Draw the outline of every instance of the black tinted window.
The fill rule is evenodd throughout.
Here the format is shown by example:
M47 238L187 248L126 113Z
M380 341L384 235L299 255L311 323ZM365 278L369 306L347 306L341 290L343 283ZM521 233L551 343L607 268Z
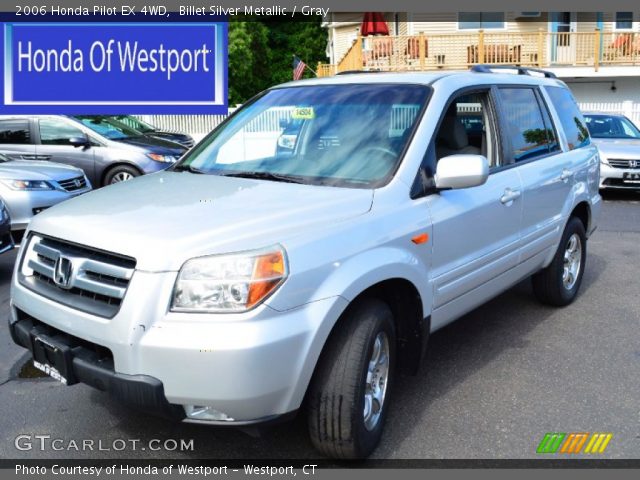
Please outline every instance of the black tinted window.
M0 120L0 144L29 144L31 139L30 140L29 124L27 120Z
M71 145L70 139L79 137L84 138L85 136L82 130L62 120L50 118L52 119L41 119L39 122L41 143L45 145Z
M541 109L533 89L527 88L503 88L500 93L507 130L506 134L510 137L513 158L516 162L526 160L550 153L558 147L553 130L550 123L545 123Z
M566 135L569 148L570 150L590 144L589 132L583 117L571 93L568 89L559 87L545 87L551 99Z

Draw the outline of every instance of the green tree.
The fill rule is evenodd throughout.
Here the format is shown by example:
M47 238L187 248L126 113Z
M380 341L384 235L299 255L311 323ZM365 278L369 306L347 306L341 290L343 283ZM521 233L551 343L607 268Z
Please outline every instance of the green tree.
M257 93L273 85L291 80L293 55L299 56L314 71L318 61L326 60L325 53L327 33L321 26L321 17L316 17L311 21L284 21L278 16L259 21L250 21L245 20L229 22L229 105L242 103ZM312 77L313 73L307 69L304 77Z

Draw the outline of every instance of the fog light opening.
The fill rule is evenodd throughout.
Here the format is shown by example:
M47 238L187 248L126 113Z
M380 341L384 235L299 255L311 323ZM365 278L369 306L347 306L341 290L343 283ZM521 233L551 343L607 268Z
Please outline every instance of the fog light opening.
M200 420L207 421L221 421L232 422L235 420L226 414L217 410L210 406L190 405L185 405L184 407L186 415L190 419Z

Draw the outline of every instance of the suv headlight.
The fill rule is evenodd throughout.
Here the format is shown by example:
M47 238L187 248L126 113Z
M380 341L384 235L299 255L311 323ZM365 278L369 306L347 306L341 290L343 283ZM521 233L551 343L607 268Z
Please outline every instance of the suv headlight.
M13 190L29 191L38 190L53 190L53 186L47 182L42 180L22 180L6 179L2 179L1 182Z
M222 313L248 311L261 303L283 283L289 273L284 249L278 245L270 248L227 255L216 255L195 258L187 261L181 268L174 288L171 307L172 311Z

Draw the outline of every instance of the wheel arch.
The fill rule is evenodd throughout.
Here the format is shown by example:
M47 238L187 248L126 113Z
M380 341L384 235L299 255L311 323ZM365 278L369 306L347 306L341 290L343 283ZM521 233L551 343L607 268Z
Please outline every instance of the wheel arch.
M582 221L586 233L590 232L591 222L591 208L589 204L586 200L581 201L574 207L569 216L569 218L576 217Z

